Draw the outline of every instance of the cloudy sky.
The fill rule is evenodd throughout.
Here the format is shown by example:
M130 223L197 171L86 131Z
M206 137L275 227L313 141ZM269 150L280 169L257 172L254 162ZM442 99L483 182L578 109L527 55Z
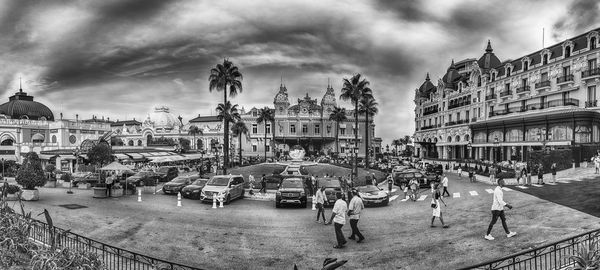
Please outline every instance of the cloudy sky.
M330 79L338 97L342 80L360 72L369 80L379 105L376 134L384 138L384 143L414 132L414 90L423 82L426 72L430 72L434 81L441 77L452 59L479 58L483 53L486 42L490 38L495 53L501 60L512 59L541 48L543 27L547 46L599 26L599 7L597 1L513 1L441 0L437 1L351 0L324 1L314 0L192 1L138 0L69 1L59 0L5 0L0 2L0 98L5 100L19 88L19 77L23 79L23 89L51 108L57 117L61 111L68 118L90 118L95 115L119 119L142 119L157 105L167 105L175 115L181 115L185 121L199 114L209 116L223 94L208 91L209 69L227 57L239 67L244 76L242 93L232 101L247 108L271 105L282 76L293 100L308 94L320 100Z

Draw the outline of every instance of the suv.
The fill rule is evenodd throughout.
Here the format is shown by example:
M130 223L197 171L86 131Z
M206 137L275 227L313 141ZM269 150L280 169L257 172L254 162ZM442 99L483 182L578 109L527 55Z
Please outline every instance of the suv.
M429 173L434 173L438 175L442 175L443 173L443 166L440 164L427 164L426 167L426 172Z
M244 179L242 175L215 175L208 181L202 190L200 195L200 199L204 202L209 202L213 200L213 196L217 196L221 193L225 198L225 204L229 204L233 199L239 198L243 198L245 193L244 186Z
M320 178L322 179L318 179L318 187L325 187L325 203L329 203L329 204L333 205L337 199L336 197L336 193L340 193L342 194L342 198L345 198L345 194L342 189L340 181L336 179L330 178Z
M177 177L179 172L177 168L178 167L168 166L163 166L158 169L156 173L160 175L160 182L168 182Z
M427 175L416 169L411 169L400 172L394 174L394 181L395 185L400 186L407 185L412 178L416 178L418 180L421 187L429 187L431 182L439 182L439 177L434 175Z
M276 193L275 204L276 208L280 208L282 203L286 203L297 204L305 208L307 207L307 188L305 184L305 180L303 178L292 177L283 179Z

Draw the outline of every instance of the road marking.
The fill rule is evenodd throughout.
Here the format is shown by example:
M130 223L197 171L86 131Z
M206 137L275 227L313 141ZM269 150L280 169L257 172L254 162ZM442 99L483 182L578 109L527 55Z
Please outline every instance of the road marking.
M556 183L547 183L545 184L552 185L556 185Z
M419 201L424 201L427 196L428 195L422 195L416 200Z
M518 185L515 187L522 189L528 189L528 187L519 185Z
M572 182L568 180L563 180L561 181L557 181L560 183L568 184Z
M469 191L470 195L473 196L478 196L478 193L475 191Z
M544 185L532 184L532 186L537 187L541 187Z
M390 198L389 200L390 202L398 198L399 196L400 195L395 195L391 197Z
M502 187L503 190L506 191L512 191L512 189L506 187Z
M493 193L494 191L491 189L485 189L485 191L489 194Z
M453 193L453 198L460 198L460 193Z
M578 178L574 179L571 180L575 181L579 181L577 182L582 181L584 181L582 179Z
M400 201L403 202L404 202L408 200L408 198L405 198Z

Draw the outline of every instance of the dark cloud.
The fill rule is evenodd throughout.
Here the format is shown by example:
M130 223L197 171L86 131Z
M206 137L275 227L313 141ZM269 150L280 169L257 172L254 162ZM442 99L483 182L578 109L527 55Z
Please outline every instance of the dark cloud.
M566 33L580 33L587 30L591 27L598 24L600 21L600 3L596 0L575 0L569 5L567 14L558 20L556 22L553 26L553 37L555 40L559 40L567 38Z
M424 9L422 5L422 1L415 1L409 0L405 1L389 0L377 0L376 3L379 9L383 11L392 11L396 13L401 20L414 21L422 21L427 20L431 18Z

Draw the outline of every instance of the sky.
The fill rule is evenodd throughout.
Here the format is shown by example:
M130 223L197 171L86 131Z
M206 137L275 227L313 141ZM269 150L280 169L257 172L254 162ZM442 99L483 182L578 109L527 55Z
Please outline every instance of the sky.
M184 122L198 115L211 115L222 98L222 92L209 92L208 79L210 69L227 58L235 64L243 74L243 91L231 101L245 108L271 106L282 79L288 90L292 104L307 94L320 101L330 80L338 98L338 105L350 108L351 103L339 100L342 80L359 73L367 79L379 105L379 112L375 119L376 136L383 138L385 144L396 138L414 134L414 90L422 84L428 71L434 83L443 76L452 59L478 58L483 54L487 40L491 40L495 54L502 60L515 59L542 48L542 28L546 47L598 27L600 8L597 1L530 0L526 1L429 0L419 1L372 0L255 0L251 1L141 0L68 1L62 0L2 0L0 4L0 99L6 100L19 89L20 79L23 90L52 109L57 119L61 111L65 118L89 119L94 115L114 120L143 119L157 106L168 106L173 114L182 116Z

